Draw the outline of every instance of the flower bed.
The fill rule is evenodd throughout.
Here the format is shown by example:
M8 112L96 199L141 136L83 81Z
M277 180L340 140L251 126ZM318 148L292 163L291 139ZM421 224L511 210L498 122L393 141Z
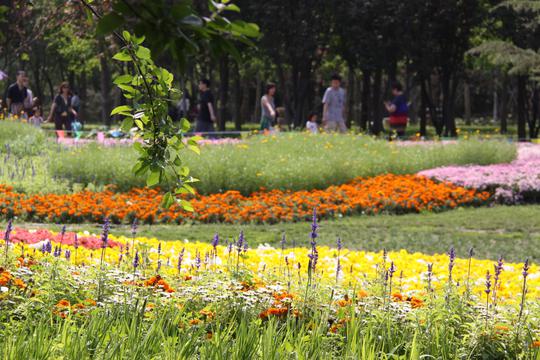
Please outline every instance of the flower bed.
M493 192L496 199L504 203L513 204L523 202L540 202L540 146L527 144L519 147L518 159L508 164L501 164L482 166L448 166L419 172L420 175L443 181L449 181L460 186L482 190L487 190Z
M363 358L356 345L375 346L376 354L387 353L411 356L411 348L402 344L415 344L413 353L457 357L463 351L472 356L501 354L516 358L535 358L539 353L540 280L538 267L529 263L518 264L459 257L453 250L441 255L412 254L404 251L379 253L347 250L340 241L335 248L317 247L317 223L313 222L310 248L274 248L262 246L256 249L248 249L249 236L242 234L232 243L221 243L217 234L211 244L180 241L161 242L155 239L110 236L106 225L99 239L102 246L96 250L93 242L79 243L73 233L55 234L51 232L14 230L3 236L9 243L1 246L4 267L0 269L0 304L5 318L0 334L5 335L3 328L9 329L9 343L0 342L0 351L23 351L23 346L42 349L50 357L71 351L78 356L88 351L102 355L110 351L107 338L94 336L111 330L124 340L118 344L124 354L133 351L151 358L188 352L210 359L213 348L233 359L236 352L222 344L237 344L244 352L253 347L263 355L246 358L268 358L267 353L277 353L279 358L288 358L308 344L314 357L345 358L348 353ZM79 233L78 239L98 237ZM435 338L439 339L436 347L431 346ZM448 335L438 338L443 330ZM377 339L384 335L384 344Z
M188 213L175 206L168 210L160 209L161 194L158 190L146 189L136 189L126 193L115 193L111 191L65 194L27 195L13 192L10 187L0 186L0 208L6 217L18 216L31 221L68 222L102 221L104 217L110 217L113 222L131 222L135 217L146 223L164 222L182 223L189 220L207 223L217 222L234 223L273 223L283 221L297 221L309 218L313 207L317 206L322 217L331 217L358 213L375 214L384 212L397 214L424 211L439 211L467 205L475 206L485 204L490 197L489 193L470 190L448 183L439 183L420 176L406 175L383 175L366 179L357 179L345 185L329 187L325 190L301 191L260 191L246 197L235 191L228 191L224 193L205 196L199 195L191 200L195 213Z

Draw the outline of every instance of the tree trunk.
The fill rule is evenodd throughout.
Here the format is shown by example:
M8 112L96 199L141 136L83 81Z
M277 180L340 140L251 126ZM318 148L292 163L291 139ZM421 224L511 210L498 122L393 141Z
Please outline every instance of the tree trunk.
M351 129L352 122L354 115L354 99L356 92L356 90L354 86L355 82L354 69L349 65L348 72L348 76L347 87L348 85L347 94L347 101L346 122L347 128Z
M101 107L101 114L102 120L107 127L110 127L111 123L111 118L110 114L112 109L111 108L111 77L110 68L107 60L107 55L104 42L101 46L102 53L100 57L100 64L101 68L100 74L100 78L101 100L102 98Z
M237 62L234 62L233 80L234 94L234 116L235 130L240 131L242 130L242 118L241 114L242 94L241 79L241 75L239 71L239 67Z
M371 92L371 70L362 70L363 75L362 82L361 106L360 127L363 131L367 131L370 118L369 110L369 103Z
M372 106L373 112L373 126L371 132L376 135L379 135L383 130L381 104L381 97L382 75L382 69L376 69L375 74L373 88Z
M471 125L471 100L470 87L469 83L466 79L464 82L463 96L464 104L464 116L465 124L467 125Z
M226 127L226 120L228 116L227 110L229 91L229 61L228 56L223 56L220 60L220 83L219 92L220 96L219 105L219 109L218 126L220 131L225 131Z
M254 106L255 104L255 106L253 114L253 120L254 122L259 121L257 120L261 118L261 107L262 87L260 75L259 72L256 77L255 99L255 101Z
M454 107L455 81L453 85L451 74L446 73L444 71L441 77L443 104L442 108L442 112L444 127L444 135L447 137L457 137L455 122L454 111Z
M427 92L425 88L425 82L423 79L421 82L421 105L419 113L420 117L420 124L419 131L420 135L425 137L427 133L426 129L427 125L427 115L426 110L428 106Z
M506 134L507 132L508 107L509 96L508 95L509 91L508 90L509 85L508 82L508 78L506 74L503 74L502 87L503 91L501 92L500 101L500 134Z
M539 105L540 91L535 84L533 92L532 101L532 115L531 120L529 123L529 130L531 139L535 139L538 137L538 133L539 127L537 124L539 113Z
M526 141L527 137L526 130L526 86L527 76L523 75L519 75L517 78L517 111L518 117L517 121L518 129L518 141Z

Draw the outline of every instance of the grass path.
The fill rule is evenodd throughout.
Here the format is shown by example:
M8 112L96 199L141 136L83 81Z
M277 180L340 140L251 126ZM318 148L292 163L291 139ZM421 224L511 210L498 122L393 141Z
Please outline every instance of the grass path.
M499 206L490 208L462 209L436 214L431 213L396 216L386 215L366 217L358 216L320 222L318 244L334 246L336 240L339 235L347 248L378 251L385 247L389 250L405 249L410 252L421 252L429 254L446 252L452 245L456 248L458 255L465 256L472 245L475 249L477 258L495 259L501 254L506 260L517 262L527 257L536 262L540 260L540 205L529 206ZM237 236L240 231L244 231L250 246L267 243L278 247L282 234L286 232L288 245L309 246L310 223L291 223L271 225L223 225L219 224L203 225L199 224L187 225L167 225L139 226L139 236L155 237L162 240L184 240L210 242L217 231L222 239L231 239ZM68 225L68 231L83 230L99 233L100 228L92 224ZM130 235L130 226L113 226L112 233L118 235ZM34 224L19 224L15 226L30 228L46 227L53 230L60 225Z

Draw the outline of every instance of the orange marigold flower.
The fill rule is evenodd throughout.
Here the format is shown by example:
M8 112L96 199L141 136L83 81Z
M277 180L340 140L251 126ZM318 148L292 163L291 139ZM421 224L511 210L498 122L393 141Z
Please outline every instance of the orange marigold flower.
M538 341L534 341L532 344L532 347L535 348L540 348L540 340L536 340Z
M66 308L70 307L70 301L66 299L61 299L56 305L56 307L61 308Z
M413 296L410 300L410 303L413 308L419 308L424 306L424 301L422 299L414 297Z
M192 319L189 321L189 325L194 326L199 325L202 321L200 319L194 318L196 319Z

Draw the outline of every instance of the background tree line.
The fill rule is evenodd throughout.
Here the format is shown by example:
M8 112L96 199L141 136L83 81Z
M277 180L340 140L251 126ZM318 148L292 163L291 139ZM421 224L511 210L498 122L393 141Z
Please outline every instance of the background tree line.
M123 70L110 59L119 46L109 33L122 25L147 38L147 43L158 57L158 63L174 72L181 88L186 89L195 104L198 78L209 77L216 95L220 130L225 128L225 122L230 120L239 131L246 122L257 122L260 114L259 100L265 83L272 80L278 84L278 105L284 106L286 122L296 129L302 127L309 112L321 110L320 100L330 74L337 72L343 76L348 95L348 123L375 134L381 132L384 113L382 101L388 97L391 82L398 80L404 84L412 106L411 121L418 123L420 133L425 134L429 125L440 135L457 136L456 118L464 118L465 124L482 117L495 121L503 134L508 130L508 124L517 123L519 138L537 137L540 127L540 94L536 75L540 65L538 50L540 45L540 1L462 0L433 1L363 0L344 0L337 2L318 0L276 0L263 4L247 0L235 0L227 13L230 19L243 20L247 26L230 31L255 32L246 24L255 23L261 30L255 41L234 46L225 39L216 42L210 26L202 26L212 6L227 6L222 3L203 0L125 0L93 1L92 5L105 17L97 23L79 1L39 0L0 0L0 69L9 74L11 83L16 69L24 69L29 73L32 91L45 102L50 101L59 82L64 79L69 80L85 102L83 120L111 125L110 110L122 102L122 97L111 85L111 78Z

